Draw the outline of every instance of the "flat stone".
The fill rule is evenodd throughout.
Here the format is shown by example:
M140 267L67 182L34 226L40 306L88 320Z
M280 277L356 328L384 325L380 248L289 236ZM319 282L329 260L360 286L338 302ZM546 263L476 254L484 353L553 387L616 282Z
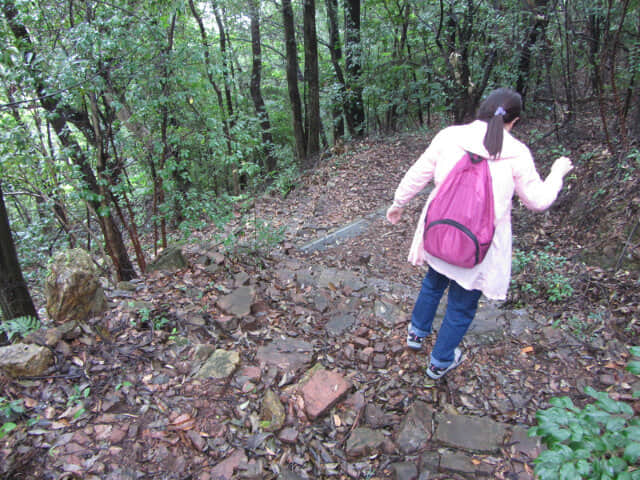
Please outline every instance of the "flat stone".
M157 258L147 266L147 270L150 272L162 270L165 271L175 271L186 267L187 263L180 247L174 246L169 246L158 254Z
M330 371L323 369L317 369L309 379L302 387L301 391L305 406L305 410L310 419L314 420L323 414L337 402L348 390L351 386L350 382L344 379L339 373Z
M231 293L220 298L217 303L218 307L230 314L240 317L245 317L251 314L251 308L255 301L256 294L254 287L243 286L236 289Z
M454 415L443 413L436 413L437 428L435 435L435 440L453 447L477 452L498 453L503 446L508 427L506 424L499 423L484 417L475 417L460 415Z
M279 480L303 480L309 477L303 477L297 473L292 471L287 468L283 468L280 472L277 478Z
M234 351L229 351L218 349L213 353L200 369L196 375L196 378L212 378L221 379L226 378L234 372L240 360L239 354Z
M382 432L365 427L360 427L353 430L346 443L346 453L349 458L357 458L375 453L380 451L385 441L385 437Z
M259 347L256 357L258 361L278 368L284 371L294 372L299 370L310 363L313 352L313 348L311 344L302 340L291 338L279 338L267 345Z
M224 460L216 465L210 472L213 479L220 480L231 480L236 477L234 475L240 465L247 462L247 458L243 450L236 450Z
M525 455L531 459L537 458L542 449L541 440L539 436L531 437L528 436L528 427L516 426L513 429L510 441L512 451Z
M53 356L49 348L31 344L18 343L0 348L0 369L4 370L10 377L29 376L35 376L42 375L53 363Z
M471 455L459 452L446 451L442 454L440 462L440 468L446 470L462 474L469 474L476 478L479 476L488 477L493 473L493 467L485 463L480 462Z
M383 320L385 324L389 326L393 326L406 320L407 315L399 308L395 305L391 303L386 302L382 300L376 300L374 306L374 314Z
M399 427L396 437L396 443L401 452L405 454L410 454L420 450L426 447L431 438L434 412L430 406L424 402L420 401L416 401L411 407Z
M287 427L282 429L278 435L278 439L284 443L291 444L296 444L299 434L298 430L292 427Z
M419 470L421 473L421 478L425 472L435 472L439 470L440 464L440 454L436 451L425 451L420 457L419 466Z
M367 404L364 412L364 418L366 422L370 427L374 428L388 427L391 423L391 416L385 413L383 409L377 405L371 403Z
M418 472L417 468L415 464L410 462L398 462L390 465L390 467L394 480L416 480L418 477Z
M356 319L354 315L348 313L344 314L339 314L333 317L329 320L325 326L325 329L330 335L337 336L344 334L348 330L352 328L356 324Z
M261 416L261 420L269 423L263 427L264 430L274 432L280 430L283 426L285 421L286 415L284 407L278 395L274 393L271 389L267 389L262 400Z

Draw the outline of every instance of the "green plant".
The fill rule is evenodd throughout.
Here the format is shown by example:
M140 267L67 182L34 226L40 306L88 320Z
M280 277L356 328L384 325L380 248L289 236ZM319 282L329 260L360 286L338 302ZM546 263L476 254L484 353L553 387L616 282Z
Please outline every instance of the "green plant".
M8 400L4 397L0 397L0 415L5 420L0 427L0 440L10 432L17 428L15 420L21 416L25 411L22 399L14 400Z
M13 400L9 401L4 397L0 397L0 414L7 419L11 419L15 417L23 414L25 410L23 404L23 400L21 399Z
M634 411L627 403L612 399L607 393L597 391L591 387L586 387L584 393L595 400L583 408L577 407L569 397L551 398L550 403L552 407L537 412L536 416L538 425L529 429L529 436L540 436L548 449L542 452L535 461L535 473L540 480L578 480L583 479L640 480L640 469L636 469L640 454L640 420L635 416ZM631 361L626 368L636 375L640 375L640 361ZM630 351L635 356L640 356L640 347L631 347ZM640 391L635 391L634 398L640 397Z
M544 250L535 252L525 252L515 248L512 263L513 278L512 283L513 290L527 296L534 296L543 295L550 303L559 303L573 296L573 289L568 278L559 271L568 262L564 256L551 254L550 250L555 247L551 242Z
M84 401L90 394L90 387L86 386L82 386L74 385L72 393L68 395L67 402L67 407L76 406L81 406L75 413L73 418L76 419L82 415L85 411L84 405Z
M4 321L0 325L0 330L5 332L10 342L12 342L14 337L18 334L22 339L31 332L36 330L41 327L40 321L36 318L31 316L24 316Z

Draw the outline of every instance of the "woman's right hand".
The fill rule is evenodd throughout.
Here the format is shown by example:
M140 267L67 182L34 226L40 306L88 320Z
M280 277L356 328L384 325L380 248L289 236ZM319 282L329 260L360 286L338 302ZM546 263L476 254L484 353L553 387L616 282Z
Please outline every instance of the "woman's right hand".
M387 220L394 225L397 224L401 217L403 212L403 208L399 206L395 205L392 205L387 211L386 216Z
M551 168L551 171L560 173L563 178L567 173L573 169L572 161L567 157L563 156L556 159Z

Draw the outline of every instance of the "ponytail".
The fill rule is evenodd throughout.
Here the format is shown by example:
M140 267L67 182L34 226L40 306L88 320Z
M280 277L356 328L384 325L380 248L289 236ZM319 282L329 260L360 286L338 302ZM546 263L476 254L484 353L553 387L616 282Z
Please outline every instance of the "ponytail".
M521 96L517 92L504 88L494 90L481 105L476 118L487 122L487 130L484 138L483 143L492 158L497 158L502 150L504 135L504 125L511 122L520 115L522 104Z

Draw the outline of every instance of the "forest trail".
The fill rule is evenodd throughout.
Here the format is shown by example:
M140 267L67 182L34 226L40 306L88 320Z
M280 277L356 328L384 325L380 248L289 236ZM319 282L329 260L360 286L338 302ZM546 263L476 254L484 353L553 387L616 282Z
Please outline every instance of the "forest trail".
M194 232L184 250L190 266L177 272L156 272L107 292L113 308L57 349L57 370L46 378L18 381L2 378L4 391L28 400L30 411L40 413L33 423L16 434L16 448L1 451L4 478L167 479L229 479L234 478L299 479L349 478L444 479L504 478L532 479L532 461L540 446L525 435L538 409L547 408L550 397L567 395L581 403L586 384L602 390L615 386L620 396L628 396L635 378L624 371L626 346L606 329L584 339L557 325L558 313L538 305L524 310L484 301L464 344L468 356L462 365L435 383L424 375L431 339L420 353L405 349L407 321L423 272L405 262L421 200L412 201L401 224L392 227L382 215L402 174L426 146L426 138L411 135L352 145L349 151L323 162L285 200L268 194L254 201L255 218L266 219L271 229L283 228L286 240L268 252L247 250L240 244L223 254L213 230ZM214 367L229 372L211 380L198 377L214 354ZM320 365L334 381L329 388L313 375ZM344 395L332 398L332 385L347 385ZM305 393L304 379L321 388ZM311 414L309 404L319 405L319 415ZM346 225L354 225L352 235L344 235Z

